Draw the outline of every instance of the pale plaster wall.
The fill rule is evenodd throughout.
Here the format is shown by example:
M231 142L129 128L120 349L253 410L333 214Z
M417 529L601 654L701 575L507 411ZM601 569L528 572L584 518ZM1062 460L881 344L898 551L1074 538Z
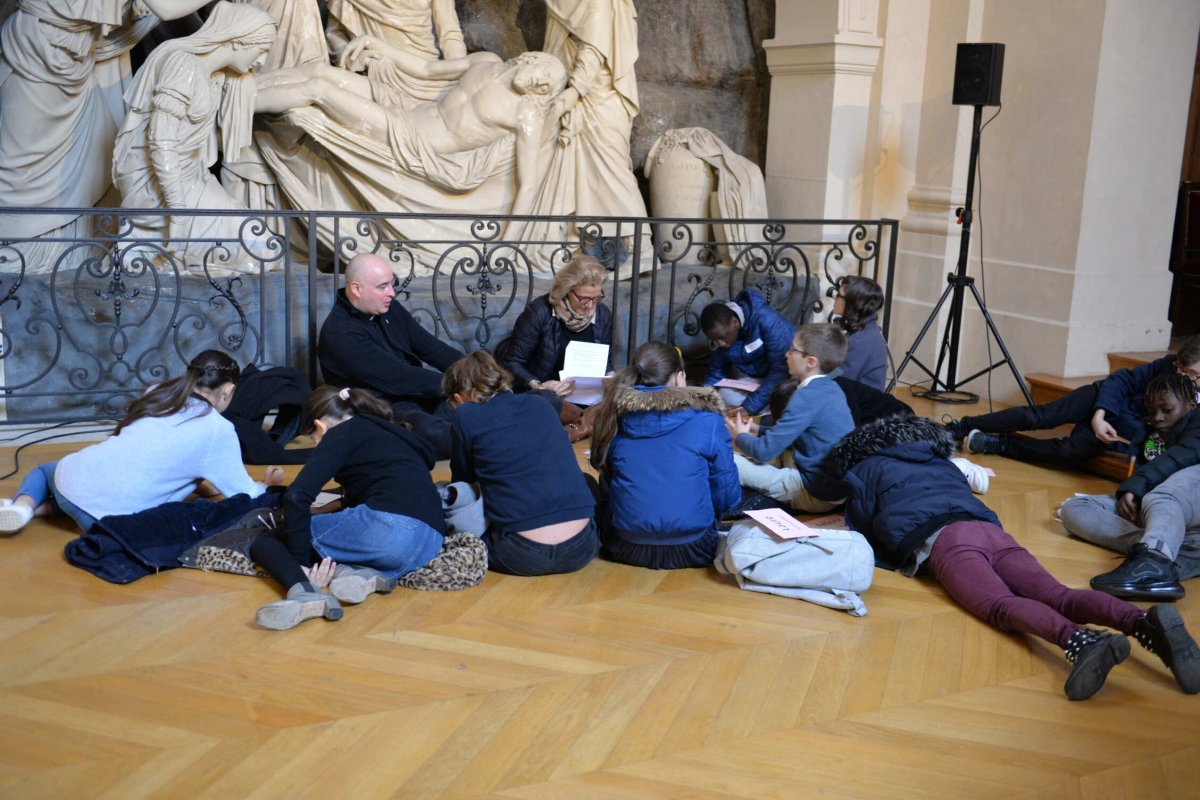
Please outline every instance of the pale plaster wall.
M884 44L870 95L861 207L864 215L902 218L891 348L899 360L936 302L958 260L960 233L951 216L964 199L972 109L950 104L956 43L968 40L1006 43L1002 112L983 133L968 272L984 287L978 261L980 243L984 246L987 304L1020 370L1072 375L1105 372L1104 354L1113 349L1160 349L1167 344L1168 254L1200 12L1200 4L1187 0L1144 3L1133 0L888 0L881 5L877 31ZM1000 358L993 345L989 354L980 316L968 301L959 378ZM1008 402L1019 396L1007 368L991 374L991 393ZM923 342L919 356L932 366L942 333L936 325ZM778 180L774 200L787 208L790 186ZM778 9L801 14L797 0L779 0ZM902 376L907 383L925 377L912 366ZM983 378L966 388L985 393L990 389ZM817 148L829 153L829 143L818 137ZM827 181L825 191L847 193ZM820 23L829 21L826 5Z
M1104 351L1161 349L1167 345L1170 330L1167 314L1171 282L1168 263L1200 15L1200 4L1190 0L1163 0L1150 4L1122 0L1110 0L1105 16L1092 117L1092 130L1083 195L1066 372L1090 373L1104 370Z
M931 0L886 0L880 6L880 37L883 41L880 63L869 107L877 110L871 117L867 138L869 151L866 163L869 169L864 177L864 216L899 219L908 212L908 195L915 181L920 122L923 105L922 88Z

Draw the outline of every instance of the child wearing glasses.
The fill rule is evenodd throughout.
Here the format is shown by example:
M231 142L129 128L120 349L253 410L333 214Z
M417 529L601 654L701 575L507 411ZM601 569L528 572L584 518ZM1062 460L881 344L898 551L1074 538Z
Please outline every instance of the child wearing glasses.
M785 356L788 374L800 382L774 426L761 428L741 413L728 417L726 423L740 452L734 459L743 486L763 493L800 511L816 513L828 511L844 501L844 491L839 481L825 472L821 462L842 437L854 429L855 425L843 391L828 375L841 364L847 349L846 336L833 324L811 323L799 327ZM775 466L772 461L791 448L793 466Z
M769 305L763 295L756 290L747 288L741 291L732 301L711 303L701 311L700 326L712 347L707 374L702 386L714 386L726 378L748 377L761 382L756 390L748 392L732 388L719 388L721 397L729 407L741 407L747 415L756 415L763 411L773 390L788 374L785 355L794 334L794 327L778 312Z

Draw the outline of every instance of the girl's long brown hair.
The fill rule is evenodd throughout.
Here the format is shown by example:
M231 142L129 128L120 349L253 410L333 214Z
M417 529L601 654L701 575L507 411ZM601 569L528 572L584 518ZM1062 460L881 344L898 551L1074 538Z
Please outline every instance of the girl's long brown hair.
M590 462L594 469L601 470L606 463L608 450L617 429L617 416L612 399L619 388L640 385L651 387L665 386L674 374L685 369L680 350L662 341L648 341L635 350L630 364L617 372L605 387L604 394L594 422Z
M144 417L163 417L170 416L180 411L191 397L196 397L212 407L207 399L196 393L197 389L215 390L228 383L236 383L240 373L240 367L229 355L217 350L206 350L192 360L183 374L168 379L152 387L131 403L126 415L117 425L114 433L118 434L127 426Z

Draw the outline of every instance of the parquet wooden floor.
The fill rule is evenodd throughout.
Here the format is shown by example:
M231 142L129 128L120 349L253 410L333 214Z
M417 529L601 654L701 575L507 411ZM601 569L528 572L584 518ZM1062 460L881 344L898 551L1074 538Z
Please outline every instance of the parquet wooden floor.
M312 621L284 634L257 629L254 609L279 597L271 581L179 569L115 587L64 563L61 549L74 533L61 521L39 521L0 543L0 798L500 798L534 800L633 798L1186 798L1200 797L1200 697L1183 696L1157 660L1138 647L1093 700L1071 704L1061 694L1067 667L1060 651L1030 639L996 633L957 608L934 583L878 571L865 599L870 615L859 619L799 601L741 591L713 570L654 572L598 561L578 574L535 579L490 575L481 587L441 595L401 590L349 608L341 622ZM1077 586L1114 564L1112 554L1066 537L1053 517L1057 504L1072 493L1112 491L1106 479L979 457L997 472L986 500L1014 533L1063 581ZM1194 630L1200 630L1200 585L1179 606ZM68 450L69 445L22 453L25 466ZM0 483L0 494L11 495L16 478Z

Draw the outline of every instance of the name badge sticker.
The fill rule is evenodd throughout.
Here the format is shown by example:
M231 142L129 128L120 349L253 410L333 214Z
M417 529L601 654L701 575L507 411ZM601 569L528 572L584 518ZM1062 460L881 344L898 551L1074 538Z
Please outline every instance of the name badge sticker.
M763 342L761 338L758 338L744 346L744 352L748 354L754 352L763 346Z

